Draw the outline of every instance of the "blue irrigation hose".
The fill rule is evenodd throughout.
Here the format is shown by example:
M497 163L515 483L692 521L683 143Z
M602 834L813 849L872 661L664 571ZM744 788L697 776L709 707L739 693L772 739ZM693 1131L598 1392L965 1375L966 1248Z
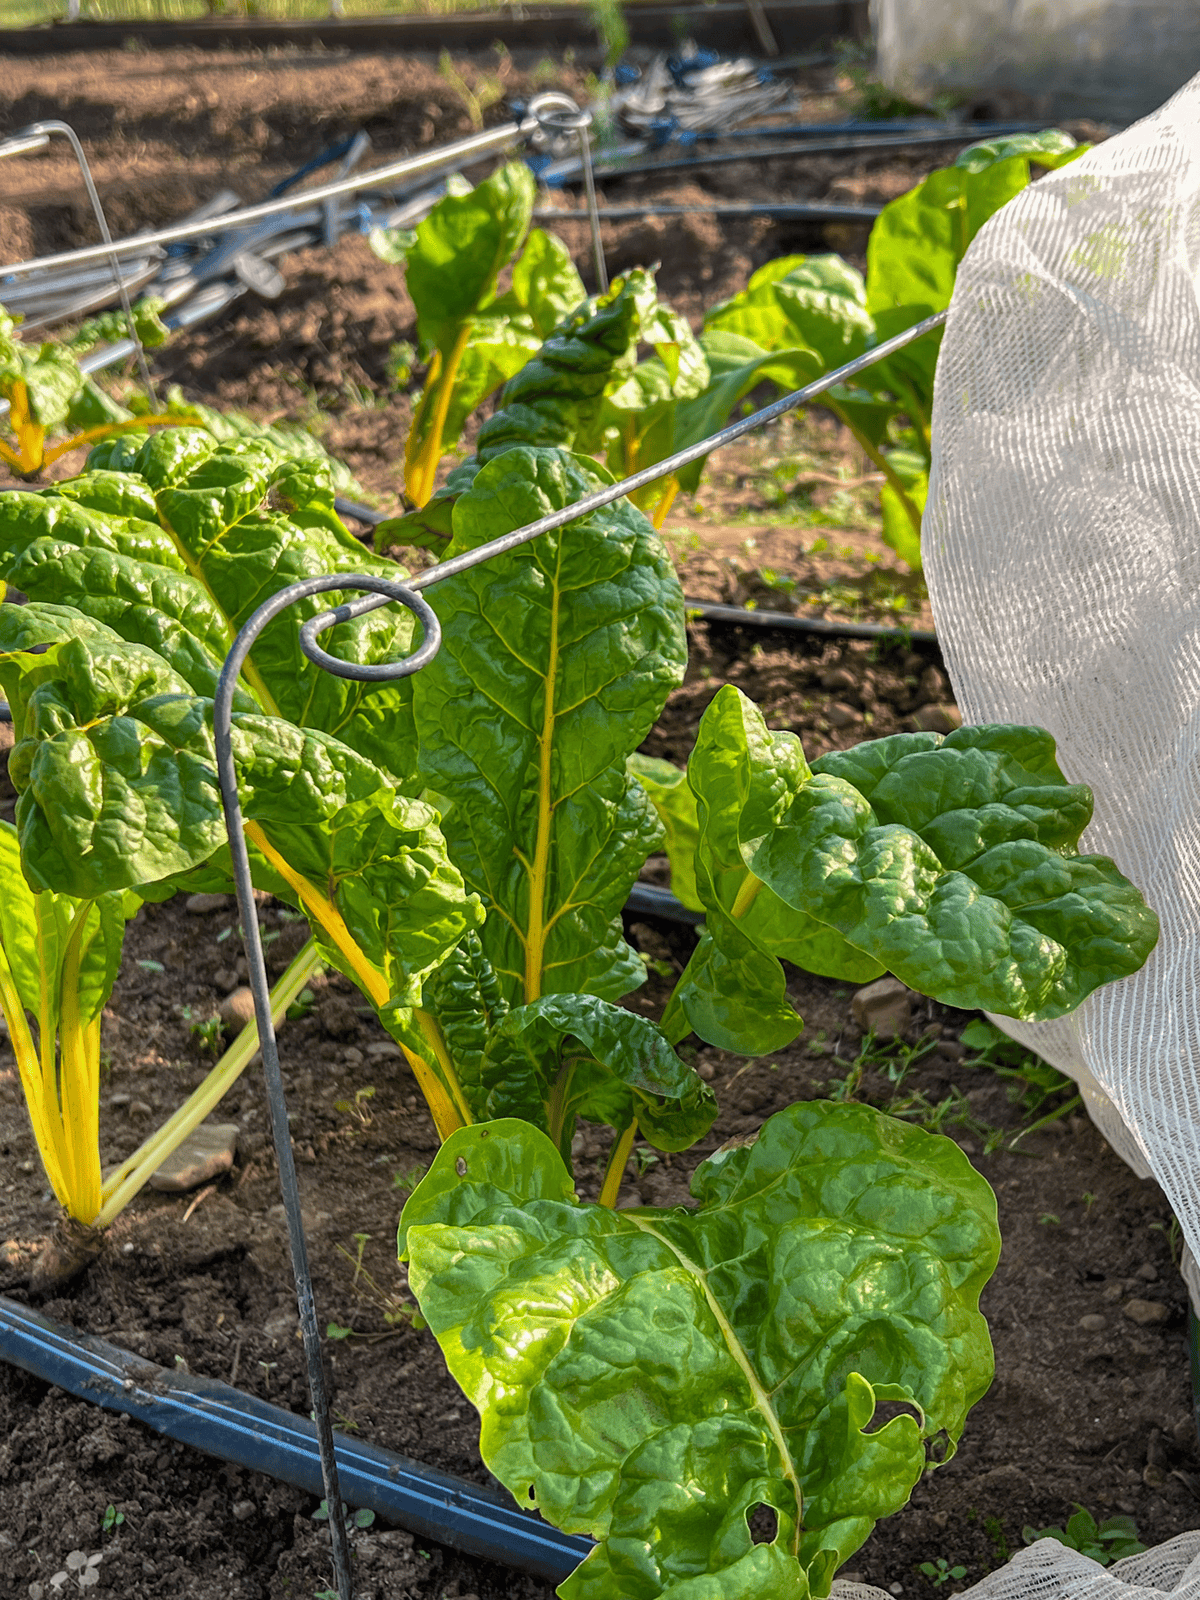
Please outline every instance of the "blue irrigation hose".
M128 1414L161 1434L222 1460L268 1474L317 1497L323 1490L314 1423L217 1380L160 1367L97 1337L80 1331L0 1295L0 1356L15 1366L107 1410ZM383 1520L455 1550L527 1572L558 1585L592 1550L591 1541L561 1533L537 1517L519 1510L508 1497L338 1432L335 1436L341 1492L351 1506L371 1509Z

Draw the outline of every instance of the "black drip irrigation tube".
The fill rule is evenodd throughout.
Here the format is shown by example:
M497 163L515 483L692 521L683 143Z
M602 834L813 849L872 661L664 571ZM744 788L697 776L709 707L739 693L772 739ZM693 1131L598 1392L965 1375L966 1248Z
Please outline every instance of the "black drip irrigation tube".
M314 1495L324 1493L314 1423L220 1381L166 1369L0 1295L0 1353L12 1365L107 1410L127 1414L165 1436L221 1459L271 1476ZM468 1555L512 1567L559 1584L592 1550L591 1541L562 1533L535 1516L518 1510L511 1498L337 1432L335 1440L340 1486L349 1505L374 1511L380 1519Z

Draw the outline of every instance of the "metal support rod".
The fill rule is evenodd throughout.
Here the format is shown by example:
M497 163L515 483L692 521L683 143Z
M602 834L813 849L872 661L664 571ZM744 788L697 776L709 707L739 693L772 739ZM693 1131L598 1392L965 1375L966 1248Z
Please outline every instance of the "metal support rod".
M519 123L510 123L412 156L404 157L365 173L354 174L304 192L302 197L286 196L226 214L221 220L221 230L242 226L295 209L300 197L305 205L383 185L397 178L408 178L459 166L502 150L528 136L537 126L537 117L531 114ZM149 245L164 244L210 235L215 231L212 222L194 220L116 241L110 246L87 247L0 266L1 274L24 273L104 258L114 252L119 256L142 251Z
M578 520L636 490L662 478L761 427L768 425L943 325L949 311L939 311L810 384L788 394L760 410L626 478L583 497L572 504L454 558L440 562L408 580L408 588L420 591L520 546L541 535ZM389 602L377 595L351 602L343 611L345 621L365 614Z
M103 254L110 264L131 339L135 348L141 379L157 413L159 406L158 398L151 378L143 346L137 332L127 288L102 206L82 144L72 126L60 120L50 118L17 131L13 141L38 140L57 134L66 138L72 146L104 244Z
M382 604L403 603L417 614L426 634L421 648L404 661L380 667L350 665L335 661L315 644L315 634L329 620L339 620L346 608L310 620L301 631L302 649L317 665L327 668L330 662L340 675L367 681L392 680L418 670L437 652L441 632L429 605L402 585L376 576L326 575L291 584L259 607L241 628L225 660L214 700L214 737L219 780L248 969L248 982L253 994L274 1144L279 1167L280 1187L287 1221L298 1308L332 1538L333 1562L340 1600L353 1600L350 1550L338 1479L337 1463L324 1374L323 1359L269 990L239 796L232 740L232 706L239 676L256 638L272 619L296 601L331 590L369 589Z

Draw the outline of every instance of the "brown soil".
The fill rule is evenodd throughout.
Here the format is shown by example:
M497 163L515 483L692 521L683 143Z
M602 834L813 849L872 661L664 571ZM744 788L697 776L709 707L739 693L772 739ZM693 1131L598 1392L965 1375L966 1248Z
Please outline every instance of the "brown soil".
M1171 1216L1155 1185L1138 1183L1077 1113L1009 1148L1025 1114L994 1071L965 1064L958 1038L967 1016L918 999L904 1038L928 1046L914 1063L871 1057L857 1095L935 1124L957 1139L998 1192L1005 1249L984 1303L997 1349L997 1383L971 1416L960 1450L852 1560L853 1572L901 1594L933 1596L917 1565L944 1556L975 1581L1022 1543L1022 1527L1060 1522L1078 1500L1099 1515L1130 1512L1151 1544L1195 1525L1199 1467L1190 1411L1183 1295L1172 1260ZM74 1550L100 1555L100 1589L136 1600L296 1600L328 1585L327 1543L310 1497L202 1456L0 1365L0 1595L23 1599L51 1580ZM338 1424L368 1439L483 1483L474 1416L447 1377L434 1341L406 1321L407 1288L393 1245L401 1201L437 1146L414 1083L357 993L337 977L318 984L312 1013L286 1027L282 1049L321 1320L353 1331L329 1347ZM252 200L333 136L366 125L380 157L469 130L466 107L431 61L315 55L115 54L7 64L3 131L39 116L61 116L80 129L117 231L166 221L228 183ZM251 1070L221 1107L243 1129L235 1173L197 1196L142 1195L114 1226L97 1261L44 1309L171 1368L178 1362L305 1413L308 1407L262 1084ZM356 240L285 263L286 291L272 306L244 300L225 320L166 347L160 369L198 398L315 424L383 506L395 505L410 398L388 388L389 346L413 335L402 279ZM696 501L673 512L666 530L691 594L823 614L834 609L928 624L923 596L876 539L864 466L826 418L792 423L717 460ZM810 755L898 728L951 722L950 692L934 650L697 629L690 673L646 748L683 761L704 704L728 680L761 702L772 724L800 730ZM138 914L107 1021L102 1137L105 1160L119 1160L200 1081L208 1064L193 1033L240 978L232 907L196 917L174 902ZM664 1205L680 1198L694 1161L795 1098L827 1094L850 1074L862 1041L843 987L791 971L790 992L808 1027L792 1049L752 1065L704 1047L696 1059L723 1106L713 1134L687 1156L631 1165L622 1199ZM613 268L660 256L663 293L694 316L774 254L829 247L823 232L698 218L681 226L621 225L606 233ZM544 1596L546 1586L377 1526L356 1535L359 1593L380 1600ZM0 1048L0 1290L26 1298L29 1271L53 1224L10 1053ZM0 225L9 259L91 238L72 165L57 156L0 164ZM923 153L716 169L705 193L888 199L934 163ZM655 966L634 1006L654 1013L688 950L686 930L640 922L629 931ZM459 64L477 91L497 71L511 93L530 86L533 62ZM276 970L292 951L297 926L264 907ZM601 1141L585 1132L578 1162L584 1193L596 1191ZM1123 1313L1131 1298L1161 1302L1166 1320L1143 1327ZM812 75L806 115L829 115L828 84ZM610 195L696 193L637 180ZM587 232L575 222L568 237L587 276Z

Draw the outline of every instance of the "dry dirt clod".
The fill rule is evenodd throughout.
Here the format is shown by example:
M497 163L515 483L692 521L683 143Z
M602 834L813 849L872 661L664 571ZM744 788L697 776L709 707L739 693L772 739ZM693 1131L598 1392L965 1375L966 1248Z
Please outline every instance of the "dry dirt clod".
M1140 1326L1149 1326L1163 1323L1169 1319L1169 1308L1161 1302L1151 1301L1135 1297L1126 1301L1122 1308L1124 1315Z
M913 992L893 976L886 975L858 990L851 1000L851 1010L855 1020L865 1032L872 1032L880 1039L895 1038L911 1020Z
M254 1003L252 991L244 985L233 990L220 1005L218 1014L224 1029L230 1032L239 1032L245 1025L254 1020Z
M918 730L947 734L962 726L961 714L956 706L949 704L927 704L918 708L913 714L913 722Z
M184 908L190 915L203 916L226 910L231 906L231 898L225 894L209 893L195 893L187 897Z
M1094 1313L1085 1315L1079 1319L1080 1328L1088 1332L1101 1332L1107 1325L1107 1319L1102 1315Z

